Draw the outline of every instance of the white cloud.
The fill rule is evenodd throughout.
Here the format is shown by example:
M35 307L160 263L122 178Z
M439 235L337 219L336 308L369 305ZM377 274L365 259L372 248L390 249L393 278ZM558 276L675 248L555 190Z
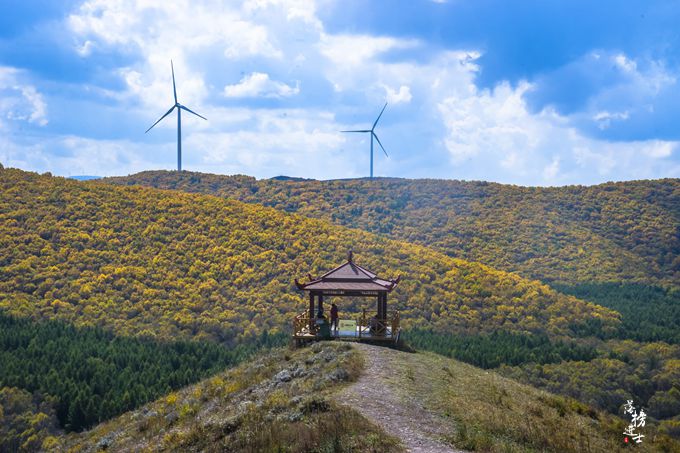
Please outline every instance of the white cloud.
M573 154L574 158L579 167L593 169L601 176L606 176L610 175L617 164L616 156L612 152L611 150L603 151L605 150L594 151L586 144L574 147Z
M219 131L196 128L200 120L183 130L183 169L228 174L247 174L263 178L282 174L313 178L335 178L364 176L368 163L364 149L346 149L346 137L338 133L334 115L326 112L311 112L300 109L247 111L242 109L212 109L207 114L219 121ZM174 132L166 131L167 142L156 143L153 137L146 136L146 141L92 139L68 135L48 137L36 144L28 146L19 144L10 137L0 135L0 161L4 166L21 168L67 176L81 174L108 176L129 174L152 169L174 169L176 165L176 145ZM248 129L238 126L242 124L253 126ZM174 121L170 121L169 129L174 127Z
M72 31L86 42L89 38L92 42L97 41L110 45L135 46L144 54L158 53L163 54L173 50L195 50L212 46L222 47L225 55L230 58L258 55L268 57L281 57L281 52L271 40L267 28L243 17L240 10L229 3L216 0L205 0L200 2L187 0L167 0L161 3L156 2L129 0L89 0L82 4L76 13L69 16L68 22Z
M166 102L171 94L170 87L169 60L174 61L179 93L184 102L195 105L203 101L208 93L204 75L200 69L189 64L190 56L203 53L226 60L237 60L247 58L267 58L278 60L284 56L268 25L257 22L257 16L251 17L241 8L233 3L216 0L193 1L189 0L169 0L162 3L131 0L87 0L68 19L68 24L76 39L76 51L85 57L95 49L102 51L113 48L140 53L142 61L120 69L121 78L127 83L129 97L141 100L146 106L157 106Z
M619 121L627 120L629 117L629 111L618 112L614 112L600 111L593 116L593 120L598 123L598 128L602 130L609 128L611 124L612 120Z
M669 142L657 140L653 140L651 141L647 141L641 149L643 153L652 158L663 158L671 156L675 150L678 146L678 144L673 142Z
M226 132L192 134L187 140L187 149L194 149L199 157L189 168L227 173L242 173L264 177L269 177L283 174L313 178L334 178L358 176L364 174L360 151L342 151L347 138L338 133L334 115L326 112L312 112L296 109L288 109L283 112L274 110L259 110L249 121L253 127L247 131L239 128Z
M554 157L552 161L549 165L545 166L543 170L543 178L547 181L551 181L549 182L555 181L558 175L560 167L560 157Z
M90 139L69 135L47 137L37 143L31 145L19 144L6 137L0 139L0 161L7 167L15 167L40 172L48 171L56 175L68 176L75 175L91 175L108 176L130 174L146 169L173 168L174 147L167 147L167 167L164 159L154 158L153 151L143 144L132 142L128 140L112 140Z
M43 97L32 84L29 84L22 81L22 72L15 68L0 66L0 115L8 119L13 120L25 121L36 124L40 126L44 126L48 123L47 114L47 105Z
M336 35L322 34L317 47L322 60L318 62L319 70L338 93L354 92L363 96L372 103L379 104L384 103L387 92L386 87L397 87L406 86L410 94L410 86L415 73L420 71L416 64L399 62L391 63L385 63L380 60L386 52L402 49L413 49L420 45L418 41L391 37L360 35ZM407 94L402 92L405 101Z
M408 104L412 99L412 95L409 86L405 85L401 85L398 91L395 90L386 85L382 85L386 92L386 99L388 103L393 104L398 104L403 103Z
M226 173L247 173L262 177L283 174L325 178L366 175L368 163L366 137L350 140L337 132L352 123L370 124L384 102L402 105L393 112L389 106L379 126L380 137L391 155L377 164L377 174L485 179L524 184L590 183L598 180L678 174L678 165L671 162L678 148L676 142L652 141L613 143L585 137L572 127L573 121L549 109L536 113L525 106L525 95L532 85L524 81L512 86L505 82L485 91L475 87L481 53L476 49L434 50L425 42L393 36L328 32L317 15L317 1L298 0L170 0L161 3L144 0L86 0L68 19L75 50L83 59L98 53L121 52L132 62L116 71L126 88L105 98L126 107L126 114L148 116L149 125L173 104L169 60L174 59L179 101L209 118L209 122L195 121L184 130L185 168ZM83 159L77 173L118 174L150 168L174 168L174 121L158 125L165 129L143 139L115 140L56 137L20 152L21 147L5 138L2 159L26 163L26 168L47 169L65 175ZM603 51L589 55L585 64L598 63L621 73L621 84L599 93L582 118L592 129L593 123L604 130L634 117L634 109L615 101L625 97L633 107L676 82L661 65L645 65L626 55ZM19 81L6 89L18 103L12 104L0 96L0 112L5 116L43 125L47 120L45 102L36 88ZM252 98L283 98L279 109L268 110Z
M242 78L238 84L224 86L224 95L228 97L257 97L280 98L293 96L299 93L299 86L292 87L284 83L271 80L267 73L254 72Z
M618 54L613 56L613 60L618 67L627 72L635 72L637 69L637 65L635 61L630 59L624 54Z
M455 164L484 152L496 154L505 168L519 170L523 159L512 153L520 152L525 153L535 148L541 133L540 128L528 121L530 116L525 107L522 97L530 85L524 83L514 90L507 84L498 85L494 91L477 92L475 88L472 93L450 96L441 101L438 106L448 132L445 142Z
M534 115L527 108L523 96L532 86L525 82L513 88L506 84L500 84L492 90L472 90L467 93L463 92L444 98L439 104L439 110L447 130L445 145L450 154L454 166L468 165L475 174L468 177L485 179L484 174L504 174L502 181L527 184L562 184L566 182L596 182L599 178L616 179L645 178L660 174L673 175L661 160L670 157L678 146L677 142L654 140L650 141L612 142L586 137L569 126L568 119L548 109ZM623 119L624 114L603 113L597 120Z
M676 84L676 77L668 71L663 62L653 60L642 63L628 57L624 53L608 56L608 61L620 69L622 77L619 82L604 88L591 99L590 104L595 107L601 106L603 110L616 111L623 110L615 107L625 103L641 106L648 105L650 101L662 91Z
M82 57L87 57L91 55L93 47L93 43L89 40L85 40L81 45L76 46L76 53Z
M396 49L403 49L412 48L418 45L418 41L414 40L408 40L384 36L378 37L367 35L352 35L348 34L338 35L322 34L319 46L321 54L336 64L346 66L357 66L366 64L368 60L388 51Z
M287 21L294 21L298 19L320 31L323 29L323 25L316 15L316 5L314 1L306 0L246 0L243 4L243 10L250 14L263 10L270 9L273 7L279 10L283 10Z

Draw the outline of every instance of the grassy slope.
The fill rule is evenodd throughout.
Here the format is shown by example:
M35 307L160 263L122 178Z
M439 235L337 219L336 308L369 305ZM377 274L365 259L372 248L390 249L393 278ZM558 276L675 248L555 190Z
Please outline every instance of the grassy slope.
M553 281L571 284L584 281L633 281L649 283L676 284L680 276L680 179L610 183L590 187L576 186L553 188L521 187L491 183L436 180L402 180L398 179L315 181L256 180L245 176L224 176L186 172L152 171L119 178L106 178L105 182L126 185L135 184L225 196L318 218L430 247L448 254L549 282Z
M79 324L105 326L121 334L208 339L229 342L258 335L263 330L275 331L288 328L292 314L304 310L307 304L293 288L292 279L310 272L317 274L342 261L350 247L355 250L360 263L385 275L403 274L405 278L391 297L391 306L401 308L406 325L429 325L442 332L487 331L547 332L554 335L570 335L573 325L598 317L607 329L619 323L615 312L558 293L543 285L480 264L454 259L421 246L390 240L376 235L241 202L209 196L142 188L126 188L103 184L90 184L7 169L0 171L0 308L17 315L60 319ZM342 301L343 313L357 312L368 303Z
M560 363L546 364L526 363L515 367L501 366L499 373L550 391L556 392L575 398L587 404L615 413L620 409L622 402L631 399L643 407L648 415L657 419L665 431L680 439L680 346L663 343L639 343L629 340L610 340L600 346L601 356L589 361L565 361Z
M408 397L421 399L425 407L450 419L450 434L447 438L455 445L464 449L487 451L507 451L612 452L624 449L622 432L627 424L622 419L593 409L572 399L554 395L500 376L494 372L484 371L469 365L431 353L412 354L393 352L396 356L397 365L404 373L392 377L390 385ZM648 423L644 433L647 437L642 451L678 451L680 443L656 432L656 428Z
M62 448L68 447L75 451L106 445L113 451L227 450L232 451L398 451L398 443L353 411L338 405L333 395L343 387L342 383L354 381L368 357L363 357L347 345L324 343L290 353L281 350L163 398L140 409L103 424L88 432L62 439ZM624 449L622 433L626 423L623 419L599 412L573 400L556 396L459 362L429 353L405 353L373 346L367 354L385 354L398 371L384 376L385 392L395 392L405 401L414 399L441 420L444 427L443 440L459 448L487 451L571 451L612 452ZM680 444L657 433L654 424L647 424L643 431L646 437L640 451L677 451ZM283 383L275 376L283 369L300 376Z
M88 432L63 438L61 444L62 450L77 451L106 446L109 451L200 451L273 452L317 451L400 452L399 443L352 410L338 405L333 401L332 394L345 383L355 379L362 368L362 357L346 344L324 344L323 347L308 348L293 352L278 350L229 371L167 396L140 409L103 424ZM280 373L288 373L288 377L283 377ZM339 444L344 450L336 449Z

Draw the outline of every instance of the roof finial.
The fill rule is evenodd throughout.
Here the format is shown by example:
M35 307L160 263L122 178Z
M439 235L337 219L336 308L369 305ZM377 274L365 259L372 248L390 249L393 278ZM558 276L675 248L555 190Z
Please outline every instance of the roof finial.
M348 253L348 262L352 263L353 259L353 251L350 249Z

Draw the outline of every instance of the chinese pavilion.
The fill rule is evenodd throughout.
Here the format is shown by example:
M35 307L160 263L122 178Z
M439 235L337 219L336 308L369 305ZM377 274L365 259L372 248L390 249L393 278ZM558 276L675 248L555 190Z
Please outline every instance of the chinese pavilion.
M400 281L400 277L393 279L382 279L374 273L356 264L350 251L346 262L317 278L308 277L308 282L302 283L295 279L295 283L298 289L309 293L309 308L295 318L293 336L298 343L310 340L329 338L360 341L365 340L398 342L400 330L398 310L394 310L390 317L388 313L387 297ZM329 335L323 335L324 315L324 301L325 297L372 297L376 298L375 314L369 314L366 309L355 319L339 319L339 327Z

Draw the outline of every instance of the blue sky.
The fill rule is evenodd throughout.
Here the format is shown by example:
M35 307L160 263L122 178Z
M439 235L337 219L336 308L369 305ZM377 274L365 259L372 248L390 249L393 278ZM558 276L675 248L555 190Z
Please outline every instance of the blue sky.
M376 130L390 157L375 153L375 174L381 176L483 180L525 185L593 184L608 181L680 176L680 4L676 1L474 1L386 0L382 1L328 0L169 0L162 2L122 0L0 1L0 161L3 165L59 175L123 175L151 169L173 169L176 165L176 119L173 114L146 135L144 131L173 105L169 60L174 60L180 102L208 118L208 122L183 114L183 165L186 170L267 177L286 175L323 179L367 176L369 143L366 135L338 133L342 129L368 128L385 102L389 104Z

